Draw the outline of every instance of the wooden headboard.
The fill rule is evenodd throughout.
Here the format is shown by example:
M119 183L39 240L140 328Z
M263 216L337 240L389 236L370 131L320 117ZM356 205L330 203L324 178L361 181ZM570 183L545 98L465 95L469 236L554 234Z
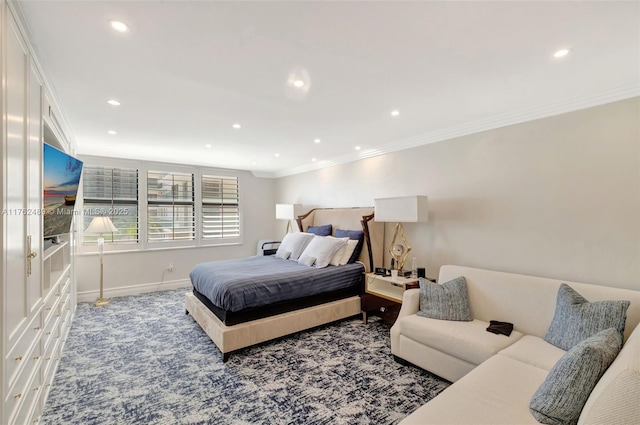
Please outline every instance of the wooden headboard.
M300 231L305 231L310 226L314 226L331 224L334 234L336 229L351 230L363 230L365 235L365 239L362 251L358 260L364 264L367 272L373 271L374 267L382 267L383 261L384 231L384 223L373 221L374 207L356 207L354 208L316 208L303 215L299 216L296 220Z

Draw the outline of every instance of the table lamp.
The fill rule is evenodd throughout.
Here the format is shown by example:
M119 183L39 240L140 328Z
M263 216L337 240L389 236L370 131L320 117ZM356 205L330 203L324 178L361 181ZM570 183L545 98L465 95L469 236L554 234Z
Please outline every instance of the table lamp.
M291 220L295 219L299 214L301 210L301 204L276 204L276 219L281 220L287 220L286 234L292 232Z
M405 222L424 222L428 221L427 196L406 196L402 197L398 197L374 199L374 220L382 222L396 222L395 232L389 250L391 256L397 265L397 269L401 271L412 248L409 244L406 237L402 223ZM401 237L402 245L398 241L399 236Z
M111 221L109 217L100 216L98 217L94 217L92 221L85 231L87 233L99 233L98 242L98 246L100 261L100 287L99 298L94 303L95 307L105 306L105 305L109 304L109 300L103 297L103 258L104 242L103 233L108 233L117 232L118 230Z

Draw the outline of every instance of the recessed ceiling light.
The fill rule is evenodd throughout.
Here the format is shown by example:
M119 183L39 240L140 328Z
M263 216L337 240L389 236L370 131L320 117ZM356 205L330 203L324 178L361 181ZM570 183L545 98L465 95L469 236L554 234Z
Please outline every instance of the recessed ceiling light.
M312 158L312 162L316 162L316 158Z
M355 146L355 150L359 150L362 148L359 146Z
M121 105L120 102L114 99L111 99L107 101L107 103L113 106L119 106Z
M250 164L254 165L258 164L254 161Z
M237 123L235 123L231 126L235 129L240 129L241 127L241 125Z
M119 32L127 32L129 29L129 27L124 23L120 21L119 21L114 20L110 21L110 24L113 29Z
M398 110L394 110L391 112L391 116L399 116L399 112Z
M210 144L205 144L206 149L207 148L211 148L213 146Z
M315 140L314 138L314 143L318 144L322 141L318 138L316 138Z
M298 79L293 82L293 85L298 88L299 88L303 87L305 83L304 82L303 80Z
M281 155L279 153L275 153L274 155L275 157L279 157Z
M566 48L562 49L561 49L555 52L553 56L555 58L561 58L567 55L570 51L570 49Z
M107 133L111 135L116 135L117 133L117 132L113 130L109 130Z

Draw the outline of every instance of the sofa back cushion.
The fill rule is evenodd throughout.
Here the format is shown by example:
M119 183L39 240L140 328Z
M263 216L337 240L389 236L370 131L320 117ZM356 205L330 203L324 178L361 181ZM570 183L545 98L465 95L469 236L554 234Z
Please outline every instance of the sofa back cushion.
M578 425L591 425L607 423L616 424L627 424L636 423L640 417L640 404L637 399L640 391L640 325L633 332L612 364L599 381L591 393L580 415Z
M441 266L438 282L446 282L463 275L466 281L470 307L474 319L486 321L495 320L513 323L514 329L525 334L537 336L543 338L546 334L554 316L558 289L562 283L566 283L590 301L613 300L630 300L630 305L627 311L627 318L625 330L625 340L640 321L640 291L631 290L516 274L452 265Z

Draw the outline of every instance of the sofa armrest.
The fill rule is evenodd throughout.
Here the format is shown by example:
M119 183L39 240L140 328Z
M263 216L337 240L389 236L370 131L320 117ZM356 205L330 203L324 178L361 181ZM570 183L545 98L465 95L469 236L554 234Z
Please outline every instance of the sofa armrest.
M419 288L411 289L405 291L403 295L403 302L396 321L395 322L390 331L391 343L391 350L392 354L398 356L400 355L399 342L400 337L399 328L399 322L401 318L416 314L419 310Z
M419 288L405 290L403 296L403 300L402 304L397 320L410 315L415 314L419 311Z

